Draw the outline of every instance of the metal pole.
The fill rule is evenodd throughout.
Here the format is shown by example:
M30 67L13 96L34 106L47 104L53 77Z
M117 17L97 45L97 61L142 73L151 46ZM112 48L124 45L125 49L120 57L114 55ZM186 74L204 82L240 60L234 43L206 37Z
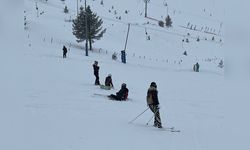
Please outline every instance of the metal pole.
M167 17L168 15L168 4L167 6Z
M159 108L153 115L147 123L146 125L148 125L153 118L155 117L157 112L159 112Z
M168 6L167 2L164 2L164 4L167 8L167 17L168 15Z
M37 3L36 1L36 5L37 17L39 17L39 12Z
M77 17L79 13L79 11L78 0L77 1Z
M132 120L128 123L130 123L134 122L137 118L147 111L149 108L148 106L147 109L146 109L136 117Z
M147 123L146 125L148 125L153 118L154 118L155 114L154 114Z
M88 56L88 26L87 19L88 19L87 15L88 15L86 11L86 6L87 8L86 4L86 0L85 1L85 31L86 29L85 33L86 31L85 36L86 40L85 47L86 54L84 55Z
M150 0L144 0L145 4L145 17L147 17L147 5Z
M130 24L129 22L128 27L127 35L126 39L124 51L126 50L128 38L130 29Z

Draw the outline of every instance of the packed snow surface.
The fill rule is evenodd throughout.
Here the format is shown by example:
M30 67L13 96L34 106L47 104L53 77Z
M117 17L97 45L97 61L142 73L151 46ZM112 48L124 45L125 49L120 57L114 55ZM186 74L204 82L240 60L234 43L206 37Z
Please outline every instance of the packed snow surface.
M249 103L244 95L234 97L230 94L238 90L246 90L247 88L240 85L227 91L227 86L224 68L217 67L220 61L225 61L225 25L226 11L223 6L228 1L202 0L151 0L148 4L148 18L144 18L145 8L144 0L102 0L105 4L101 5L101 0L86 0L91 9L103 20L103 28L108 29L102 39L93 44L93 51L89 51L89 57L85 56L85 43L77 43L72 31L72 24L71 20L76 18L77 1L69 0L62 1L58 0L24 0L24 13L27 23L25 30L13 37L8 32L16 22L2 14L2 21L7 20L12 26L2 24L0 37L3 47L0 61L1 67L0 84L1 98L1 115L3 119L1 124L0 149L46 150L77 150L81 149L90 150L149 150L153 149L164 150L201 150L246 149L250 131L248 127L249 123L240 124L246 115L239 115L250 113L246 110ZM164 127L174 127L182 132L174 132L164 131L153 127L153 121L146 125L153 114L148 110L132 123L128 123L146 109L146 93L152 80L156 82L158 86L161 119ZM115 89L103 90L94 85L94 78L92 65L95 60L99 61L100 71L100 80L103 84L106 76L111 73ZM114 94L119 90L122 83L126 83L129 90L129 100L120 102L110 100L103 96L94 95L95 93L105 95ZM122 64L120 58L120 52L124 47L129 22L131 24L126 52L127 56L127 64ZM164 20L168 13L174 22L171 28L159 27L158 20ZM69 50L66 60L62 58L62 48L64 44ZM193 66L198 61L200 65L200 72L193 72ZM238 106L234 104L239 98L245 101ZM114 52L118 53L118 60L111 60ZM66 5L69 9L69 13L65 14L63 10ZM79 0L79 7L84 4L84 0ZM197 30L190 30L191 25ZM182 55L187 50L187 56ZM205 27L210 28L205 32Z

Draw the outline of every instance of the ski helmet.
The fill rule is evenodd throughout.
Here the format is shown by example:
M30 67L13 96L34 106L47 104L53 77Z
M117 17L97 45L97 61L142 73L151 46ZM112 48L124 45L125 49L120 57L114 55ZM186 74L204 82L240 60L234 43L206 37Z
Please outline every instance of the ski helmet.
M109 74L108 73L108 77L111 77L113 75Z
M150 86L153 87L157 88L157 86L155 82L151 82Z
M121 87L122 87L126 88L126 84L124 83L122 83Z

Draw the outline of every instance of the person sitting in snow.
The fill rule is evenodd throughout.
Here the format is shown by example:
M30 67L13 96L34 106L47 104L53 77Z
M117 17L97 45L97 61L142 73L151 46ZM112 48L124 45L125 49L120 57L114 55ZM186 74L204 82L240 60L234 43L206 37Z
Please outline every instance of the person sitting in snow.
M105 80L105 86L107 86L111 88L113 88L114 87L112 81L112 75L110 74L109 73Z
M112 78L110 73L106 78L105 80L105 84L104 85L100 85L100 88L106 90L111 90L111 88L114 88L112 81Z
M116 93L116 95L112 94L108 96L111 100L124 101L126 101L128 97L129 90L127 88L125 83L124 82L121 86L121 90L120 88L119 92Z

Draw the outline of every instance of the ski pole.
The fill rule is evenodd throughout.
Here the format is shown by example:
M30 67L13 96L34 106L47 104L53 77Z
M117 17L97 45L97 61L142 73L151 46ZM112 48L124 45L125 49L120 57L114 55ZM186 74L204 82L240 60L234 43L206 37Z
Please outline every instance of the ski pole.
M133 122L139 117L149 109L149 107L146 109L136 117L132 120L128 123L131 123Z
M156 114L154 114L147 123L146 125L148 125L155 115Z
M146 125L148 125L153 118L154 118L157 112L159 112L159 108L153 115L147 123Z

